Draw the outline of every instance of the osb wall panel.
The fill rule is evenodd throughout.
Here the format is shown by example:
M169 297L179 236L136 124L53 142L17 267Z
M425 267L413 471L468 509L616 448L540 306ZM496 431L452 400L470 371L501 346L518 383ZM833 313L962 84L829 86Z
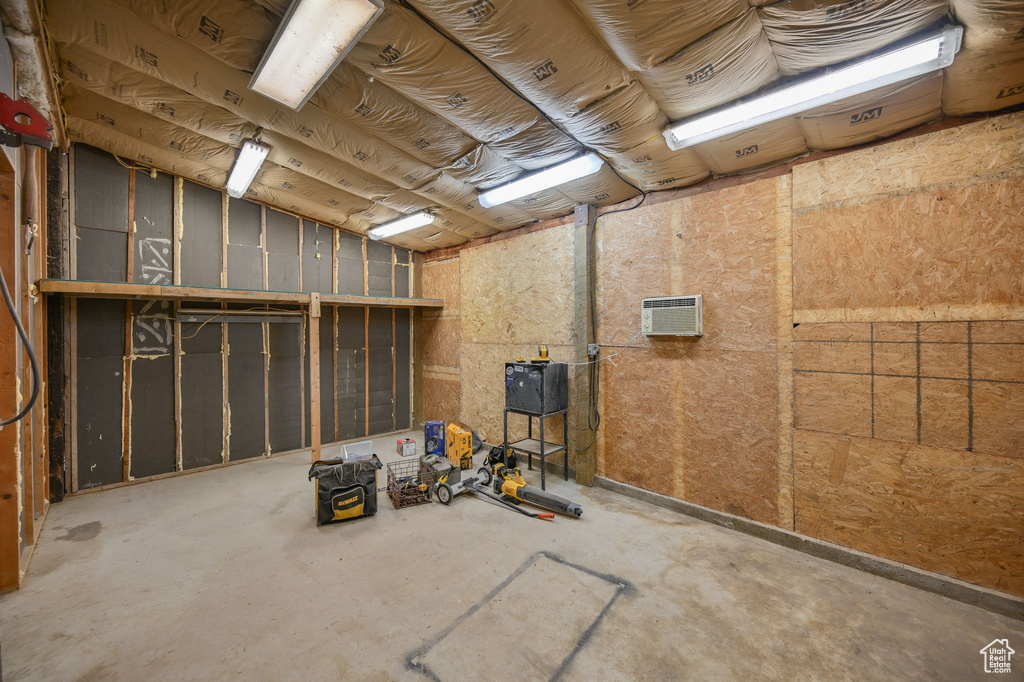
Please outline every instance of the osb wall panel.
M425 311L423 317L422 331L424 343L423 350L423 362L426 367L448 367L459 368L461 332L461 324L459 319L446 316L438 316L434 313Z
M536 344L484 344L463 342L460 371L461 383L461 407L462 421L476 430L489 442L500 443L503 435L503 415L505 400L505 362L513 361L520 356L528 358L536 353ZM545 440L561 443L563 427L562 417L555 417L545 420ZM511 441L527 436L526 416L509 415L509 435ZM554 360L565 361L572 360L573 346L548 346L549 354ZM534 437L538 437L536 427ZM561 463L561 454L557 458Z
M666 495L687 499L683 473L683 461L686 454L682 391L684 367L677 350L666 348L627 350L603 363L601 381L600 408L602 419L598 442L599 472L606 477Z
M876 321L887 319L1000 319L1006 316L998 307L1024 305L1024 279L1019 276L1024 257L1024 213L1024 113L1017 113L796 166L793 170L794 304L797 319L840 319ZM984 315L965 314L964 308L987 311Z
M574 291L573 228L570 224L462 250L459 258L460 264L462 339L464 343L501 344L530 344L534 345L543 344L551 346L574 344L573 321Z
M460 258L452 258L445 260L428 262L423 265L421 281L422 297L427 298L442 299L444 303L442 314L457 316L459 312L460 296Z
M838 205L794 215L794 304L797 309L880 308L935 305L1024 304L1024 281L1019 272L1024 259L1024 218L1019 211L1024 202L1024 176L962 187L952 187L881 198L874 202Z
M776 502L779 483L777 465L778 443L776 354L747 352L700 352L695 349L631 349L605 362L602 372L602 426L599 444L600 470L609 478L767 523L778 524Z
M776 461L778 446L776 412L776 355L767 353L724 352L690 354L685 358L683 424L686 434L686 454L683 464L687 499L706 506L767 523L777 524L776 494L778 485Z
M796 491L796 531L807 535L1024 597L1024 468L1022 461L974 453L796 430L795 435Z
M795 423L798 428L962 450L1024 459L1024 321L973 322L801 324L796 328L794 346Z
M962 186L996 177L1019 175L1024 167L1024 111L902 140L896 141L796 166L793 170L793 209L798 213L805 209L837 202L913 192L919 189L945 185Z
M624 345L640 330L640 301L647 297L682 294L703 294L705 336L699 340L664 337L637 338L633 345L663 348L698 347L702 350L775 351L777 341L776 238L780 210L788 215L789 177L779 177L649 206L601 219L597 230L598 340L601 344Z
M420 376L423 395L423 420L457 421L461 412L461 403L459 375L456 371L450 374L442 371L424 369Z
M420 329L422 346L420 374L422 390L423 420L459 421L461 413L461 391L459 367L461 363L460 262L458 258L445 260L426 263L422 269L421 287L423 297L443 299L444 307L439 310L432 309L423 311Z

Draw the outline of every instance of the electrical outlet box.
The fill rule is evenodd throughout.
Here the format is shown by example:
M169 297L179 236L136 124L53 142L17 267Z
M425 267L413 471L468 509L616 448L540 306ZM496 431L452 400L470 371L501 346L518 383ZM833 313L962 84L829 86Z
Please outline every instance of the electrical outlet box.
M588 344L587 353L589 357L595 357L599 355L600 349L599 344Z

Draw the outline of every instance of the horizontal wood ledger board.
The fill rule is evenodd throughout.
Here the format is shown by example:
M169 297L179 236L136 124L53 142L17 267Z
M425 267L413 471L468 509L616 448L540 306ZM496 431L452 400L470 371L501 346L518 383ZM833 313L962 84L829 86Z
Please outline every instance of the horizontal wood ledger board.
M275 303L285 302L306 305L310 304L312 294L307 292L263 291L171 285L159 285L71 280L41 279L36 283L41 294L64 294L69 296L126 299L234 301ZM330 294L318 294L321 303L342 306L416 308L443 308L444 302L439 299L429 299Z

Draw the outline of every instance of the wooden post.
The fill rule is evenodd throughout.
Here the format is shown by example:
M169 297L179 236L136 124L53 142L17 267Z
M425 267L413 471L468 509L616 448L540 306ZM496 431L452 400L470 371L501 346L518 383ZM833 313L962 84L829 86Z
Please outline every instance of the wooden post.
M0 429L0 591L20 586L20 509L18 433L17 424ZM6 155L0 152L0 164L6 167L0 169L0 264L13 299L16 295L17 231L15 208L17 199L14 173L8 162ZM17 334L10 314L5 305L0 302L0 417L9 418L16 414L20 405L15 387L17 378Z
M313 461L319 460L321 452L321 418L320 403L321 399L320 390L320 362L319 333L321 312L320 293L310 293L309 320L309 361L310 383L310 438Z
M591 243L597 218L597 207L590 205L581 205L576 207L574 229L574 319L575 343L573 362L584 363L588 361L587 346L592 341L591 294L590 270L592 265L590 257ZM593 486L597 470L596 433L588 430L590 403L590 391L597 389L588 385L589 371L588 365L578 364L570 367L570 404L568 413L570 441L566 446L575 460L576 481L582 485Z

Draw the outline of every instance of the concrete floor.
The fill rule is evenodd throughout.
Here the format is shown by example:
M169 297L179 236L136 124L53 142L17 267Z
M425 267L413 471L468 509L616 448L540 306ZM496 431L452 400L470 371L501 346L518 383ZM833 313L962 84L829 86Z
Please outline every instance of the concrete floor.
M559 480L548 488L582 503L583 519L532 520L465 495L448 508L435 504L395 511L382 493L376 517L320 528L313 524L312 484L305 481L309 455L299 454L77 497L52 507L22 590L0 597L0 638L4 680L179 680L183 679L362 680L424 679L707 680L771 679L866 680L983 680L981 647L1001 637L1020 652L1010 679L1024 679L1024 624L598 489L585 489ZM376 451L393 461L395 438L379 439Z

